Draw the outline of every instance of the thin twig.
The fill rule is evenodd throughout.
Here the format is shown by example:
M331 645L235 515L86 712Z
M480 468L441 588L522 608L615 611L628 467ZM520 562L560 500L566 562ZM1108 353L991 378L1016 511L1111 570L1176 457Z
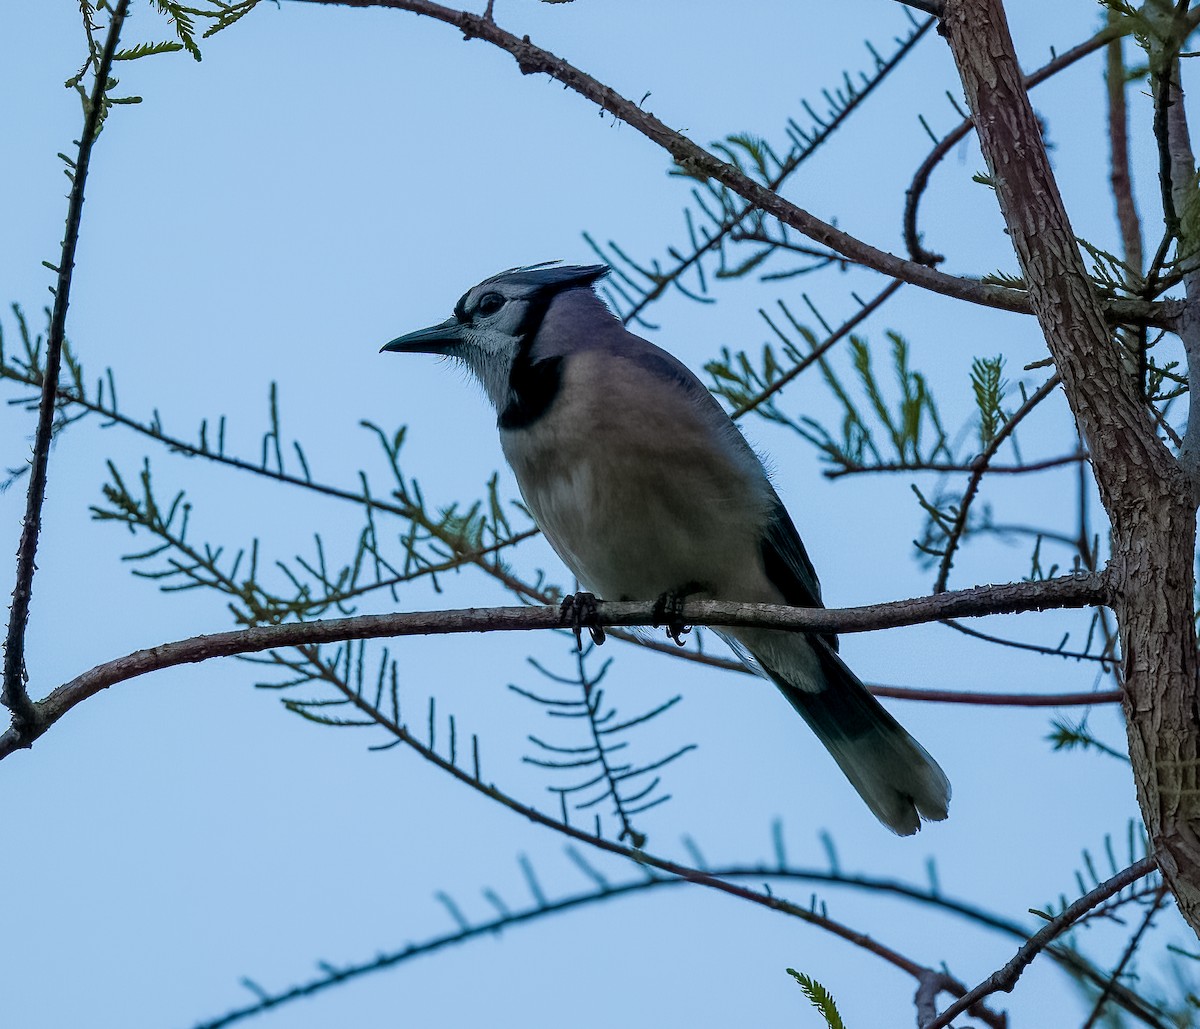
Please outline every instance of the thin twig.
M1082 1029L1091 1029L1097 1022L1112 993L1113 986L1118 983L1126 968L1136 952L1145 934L1149 929L1167 894L1166 886L1160 886L1137 929L1132 936L1120 959L1110 975L1108 981L1102 989Z
M1173 195L1173 207L1166 216L1169 234L1174 223L1176 237L1181 239L1176 212L1185 210L1196 189L1195 159L1192 148L1181 82L1180 60L1174 58L1165 74L1166 86L1164 126L1167 138L1159 143L1166 150L1169 161L1164 191ZM1200 257L1195 253L1177 254L1183 274L1186 299L1184 310L1179 320L1178 332L1186 354L1189 397L1200 397ZM1180 465L1191 477L1194 493L1200 499L1200 417L1190 409L1179 454ZM1158 109L1160 98L1156 89L1156 132L1159 126Z
M1148 855L1115 875L1065 908L1061 914L1052 919L1023 945L1009 962L948 1007L933 1021L925 1025L921 1029L943 1029L975 1003L997 992L1011 992L1023 971L1038 954L1090 910L1128 886L1156 870L1156 859Z
M112 65L129 0L118 0L112 14L85 116L73 170L66 223L47 342L45 373L40 402L25 515L17 556L16 580L6 637L0 702L10 710L17 729L31 728L37 712L26 691L25 642L45 494L67 312L91 153L105 109L105 95Z
M1006 693L988 693L942 690L929 688L893 687L869 683L868 688L875 696L892 699L984 706L1041 707L1091 706L1103 704L1119 703L1123 696L1121 690L1050 694Z
M869 473L926 472L945 474L977 471L975 461L966 464L930 462L885 462L874 465L855 465L823 471L823 475L830 479ZM1084 451L1025 464L1003 465L988 465L988 473L1017 475L1054 469L1068 465L1076 465L1087 461L1087 455Z
M938 142L918 168L907 191L903 220L906 247L912 260L931 266L944 260L944 256L925 250L918 226L919 205L933 171L958 143L962 141L974 128L974 121L967 117ZM1024 78L1025 88L1030 89L1104 46L1112 40L1128 34L1132 27L1109 27L1102 30L1090 39L1056 57L1041 68Z
M883 64L877 67L867 84L855 92L852 98L827 122L821 125L806 142L805 146L785 159L779 171L768 180L767 186L776 193L794 172L827 140L835 133L915 48L922 38L935 23L931 18L916 27ZM695 244L691 253L665 272L655 275L652 288L623 316L626 324L635 319L653 302L662 297L672 283L676 283L691 268L699 265L705 254L718 249L755 209L754 204L748 204L739 210L730 212L707 234L703 241Z
M1044 655L1074 660L1088 660L1100 663L1104 671L1110 671L1116 660L1106 653L1094 654L1083 651L1069 651L1061 647L1055 647L1014 640L983 632L964 625L952 619L946 619L941 624L954 630L985 642Z
M890 283L850 318L834 331L799 362L761 392L752 400L747 402L732 413L731 417L736 420L759 407L821 358L831 347L847 336L898 291L904 283L897 278Z
M959 503L957 516L949 534L941 559L934 592L939 593L945 590L954 555L966 528L970 507L978 491L983 475L987 472L991 459L1024 418L1060 384L1060 377L1056 372L1009 417L984 450L972 463L973 470L962 498Z
M728 881L708 872L653 855L643 850L603 838L551 817L482 781L438 753L415 736L402 724L387 716L348 684L332 681L351 704L425 759L467 786L532 822L605 852L630 859L644 868L651 868L796 918L826 931L859 947L917 978L925 971L923 967L892 948L829 917L765 892L758 892Z
M1118 35L1108 41L1106 56L1106 79L1108 110L1108 128L1110 148L1110 183L1114 199L1117 220L1122 239L1124 263L1140 274L1144 263L1141 223L1133 193L1129 156L1125 69L1123 54L1123 35ZM1115 9L1110 7L1107 12L1110 28L1117 27L1120 17Z

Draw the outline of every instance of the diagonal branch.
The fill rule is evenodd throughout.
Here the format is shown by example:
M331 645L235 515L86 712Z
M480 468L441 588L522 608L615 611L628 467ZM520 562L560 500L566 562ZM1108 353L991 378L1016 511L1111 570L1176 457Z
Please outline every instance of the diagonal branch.
M969 512L984 475L987 471L991 460L1027 414L1052 393L1060 383L1060 376L1055 374L1033 393L1012 416L1008 418L986 448L972 463L972 472L962 498L959 503L957 516L949 534L941 559L934 589L935 593L945 592L955 552L966 529Z
M47 351L26 507L17 557L16 579L6 638L0 702L10 709L16 728L32 727L37 715L26 689L25 640L46 487L67 312L84 199L84 193L92 150L106 109L105 99L112 63L130 0L118 0L111 16L104 47L97 66L71 176L72 181L47 345Z
M557 606L398 613L260 626L191 638L138 651L95 667L58 688L35 705L36 717L31 730L14 726L0 736L0 759L28 746L67 711L105 688L156 670L223 657L267 651L284 647L399 636L547 629L562 627L562 616ZM856 608L820 609L701 600L686 601L680 617L690 625L746 626L819 632L858 632L923 624L951 617L964 617L1100 605L1108 601L1107 579L1101 574L988 586ZM642 602L598 602L596 622L608 626L650 626L658 617L652 604Z
M974 1004L996 992L1011 992L1021 974L1037 955L1088 912L1123 889L1154 871L1157 866L1154 857L1146 857L1118 873L1067 907L1026 942L1008 963L951 1005L936 1018L920 1029L943 1029Z
M529 37L518 38L483 16L437 4L429 0L299 0L308 3L398 9L429 17L458 28L467 40L479 38L511 53L523 74L545 73L598 105L666 151L686 173L715 180L761 210L817 242L875 271L953 298L1016 313L1034 313L1028 296L1024 291L982 283L977 280L947 274L871 246L789 202L689 139L610 87L530 41ZM1106 303L1108 314L1116 320L1140 322L1165 327L1173 326L1175 307L1138 300L1111 300Z
M735 421L756 409L780 391L820 358L839 341L847 336L898 291L903 284L902 280L895 279L874 297L868 301L852 316L817 345L801 360L751 400L744 404L730 415Z

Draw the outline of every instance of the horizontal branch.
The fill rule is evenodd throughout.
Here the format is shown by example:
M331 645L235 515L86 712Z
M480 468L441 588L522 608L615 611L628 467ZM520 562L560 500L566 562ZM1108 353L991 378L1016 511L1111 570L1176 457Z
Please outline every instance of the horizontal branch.
M30 744L71 708L104 689L152 671L224 657L302 645L324 644L374 638L562 628L563 622L558 607L489 608L382 614L254 627L195 637L137 651L97 666L51 692L45 699L36 703L36 727L24 736L13 727L0 736L0 759ZM993 585L854 608L820 609L702 600L685 601L680 617L687 625L752 627L814 632L860 632L923 624L955 617L968 617L1103 605L1108 602L1108 584L1102 573ZM598 602L596 623L605 626L646 626L655 623L654 605L646 602Z
M1123 695L1120 690L1048 694L1018 693L990 693L890 686L878 684L868 684L868 690L877 697L928 702L983 706L1052 707L1090 706L1120 702Z
M929 472L941 474L974 472L978 469L974 462L882 462L874 465L847 465L843 467L824 471L823 475L829 479L869 473L906 473ZM1017 475L1055 469L1065 466L1074 465L1087 460L1088 455L1082 451L1067 455L1022 464L1004 465L987 464L986 471L992 473Z
M522 74L546 74L605 110L666 151L687 174L717 181L739 197L799 232L851 260L886 275L956 299L1017 313L1033 314L1027 292L950 274L878 249L788 201L679 132L672 129L647 110L551 52L500 28L489 16L452 8L427 0L303 0L330 6L379 7L402 10L429 17L458 28L467 40L479 38L512 54ZM1102 301L1111 319L1172 328L1178 305L1119 299Z

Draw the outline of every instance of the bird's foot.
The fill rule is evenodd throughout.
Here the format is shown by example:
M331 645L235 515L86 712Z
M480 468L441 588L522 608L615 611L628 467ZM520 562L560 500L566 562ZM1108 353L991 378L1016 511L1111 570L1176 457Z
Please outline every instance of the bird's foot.
M690 632L692 627L685 624L682 617L684 605L688 596L702 591L704 587L700 584L692 582L678 589L665 592L658 597L653 606L653 620L652 624L655 628L663 626L668 637L681 647L685 646L684 636Z
M560 623L574 631L578 649L582 650L582 631L586 627L594 644L599 645L605 643L606 635L603 627L599 622L596 596L589 592L578 592L564 598L560 607Z

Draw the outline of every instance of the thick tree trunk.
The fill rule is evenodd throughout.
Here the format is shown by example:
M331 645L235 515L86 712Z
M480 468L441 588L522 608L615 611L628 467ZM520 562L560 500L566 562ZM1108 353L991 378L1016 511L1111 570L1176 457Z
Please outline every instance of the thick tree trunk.
M1136 383L1122 366L1119 348L1106 326L1097 294L1088 278L1022 82L1001 0L944 0L943 29L957 63L992 179L1038 318L1076 420L1087 443L1102 500L1113 526L1113 557L1108 571L1124 656L1125 707L1132 764L1140 805L1155 855L1184 916L1200 936L1200 711L1197 705L1197 654L1193 612L1196 515L1192 484L1157 435Z

